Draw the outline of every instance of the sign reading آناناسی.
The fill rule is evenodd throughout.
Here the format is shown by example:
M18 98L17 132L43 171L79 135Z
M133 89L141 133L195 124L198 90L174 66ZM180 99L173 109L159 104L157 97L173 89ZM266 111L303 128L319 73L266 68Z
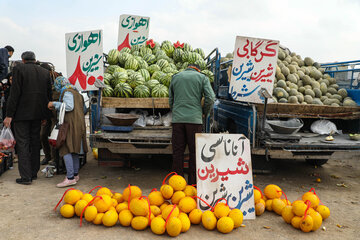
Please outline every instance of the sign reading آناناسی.
M118 50L120 51L122 48L127 47L131 49L135 45L144 45L148 39L149 33L149 26L150 18L141 16L122 14L120 17L119 23L118 40Z
M257 103L263 103L265 99L261 95L259 91L261 88L265 88L272 95L277 63L277 58L279 45L279 41L255 38L236 36L234 56L231 74L231 79L229 89L229 93L234 100L239 101Z
M203 211L210 210L220 201L224 202L226 201L230 208L236 208L242 211L245 219L255 219L254 194L250 146L249 140L243 134L196 134L196 164L197 186L198 208Z
M98 90L98 88L94 86L96 79L103 81L103 76L104 72L103 67L103 35L102 30L92 30L94 31L79 32L69 33L65 34L66 54L67 75L70 82L72 84L80 91L85 91Z

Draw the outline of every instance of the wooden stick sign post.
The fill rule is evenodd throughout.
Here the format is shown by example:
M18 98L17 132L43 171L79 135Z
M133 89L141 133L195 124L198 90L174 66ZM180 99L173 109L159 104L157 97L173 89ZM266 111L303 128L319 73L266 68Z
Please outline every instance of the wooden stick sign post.
M118 40L118 48L119 52L122 48L126 47L131 49L135 45L144 45L148 39L149 31L149 24L150 18L141 16L123 14L120 17L119 25Z
M254 38L237 36L236 38L234 56L231 74L231 79L229 89L229 93L234 100L238 101L258 103L263 103L264 99L261 95L259 91L261 88L265 88L268 92L272 94L276 70L279 41Z
M205 201L213 208L219 199L226 199L230 208L237 208L242 211L245 219L255 219L255 212L253 190L253 182L251 161L250 142L243 134L196 134L196 152L197 196ZM203 211L210 210L210 207L198 199L198 208Z
M102 30L95 30L93 31L79 32L69 33L65 34L67 75L70 82L73 85L80 91L85 91L98 90L98 88L94 86L96 79L103 81L103 76L104 72L103 67L103 35Z

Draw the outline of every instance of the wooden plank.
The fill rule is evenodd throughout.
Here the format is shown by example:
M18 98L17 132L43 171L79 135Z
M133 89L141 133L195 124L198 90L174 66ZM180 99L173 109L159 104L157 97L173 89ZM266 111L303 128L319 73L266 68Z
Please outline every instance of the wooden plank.
M332 119L336 118L345 119L360 119L360 107L337 107L321 105L316 105L308 104L310 105L294 104L284 104L270 103L267 107L267 117L289 117L312 118L327 118ZM255 104L259 115L262 115L264 108L264 104Z
M145 147L141 147L141 145L132 144L128 143L118 143L116 144L112 143L98 142L94 144L94 147L99 148L105 148L112 152L112 153L129 154L172 154L172 145L170 144L166 144L162 145L165 147L158 147L154 146L151 148Z
M96 138L105 139L121 140L120 139L141 140L147 140L145 141L152 140L171 140L172 136L172 131L171 129L167 129L165 130L160 130L156 131L152 130L133 130L132 132L124 133L119 132L105 133L96 134L92 135Z
M105 108L159 108L166 109L170 108L169 105L169 99L167 98L121 98L107 97L103 97L102 100L102 107Z

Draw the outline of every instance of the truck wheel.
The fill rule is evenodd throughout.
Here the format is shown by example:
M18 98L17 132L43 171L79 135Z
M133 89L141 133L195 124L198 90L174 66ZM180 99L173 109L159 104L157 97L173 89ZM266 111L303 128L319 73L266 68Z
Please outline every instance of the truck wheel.
M321 166L326 163L327 163L328 159L306 159L305 161L309 164L313 166Z

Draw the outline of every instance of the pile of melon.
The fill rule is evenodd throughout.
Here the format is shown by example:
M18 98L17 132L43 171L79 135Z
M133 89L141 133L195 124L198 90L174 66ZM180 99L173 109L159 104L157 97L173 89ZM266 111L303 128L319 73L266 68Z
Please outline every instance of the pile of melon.
M275 102L282 103L290 103L294 104L298 103L303 104L310 104L334 106L357 106L356 102L349 97L346 89L340 88L336 83L336 79L331 77L329 74L324 74L324 69L320 67L319 63L315 62L309 57L302 58L294 52L290 53L290 51L279 48L275 79L273 93L273 98Z

